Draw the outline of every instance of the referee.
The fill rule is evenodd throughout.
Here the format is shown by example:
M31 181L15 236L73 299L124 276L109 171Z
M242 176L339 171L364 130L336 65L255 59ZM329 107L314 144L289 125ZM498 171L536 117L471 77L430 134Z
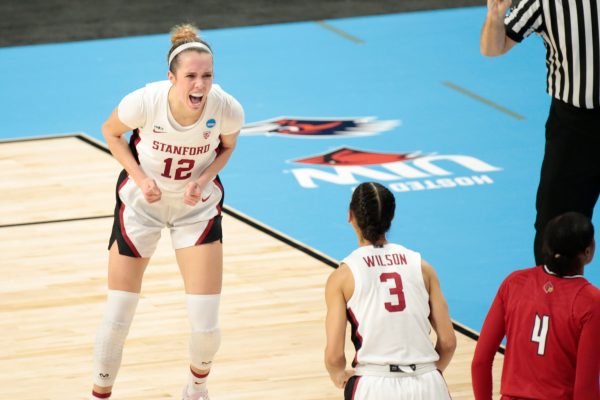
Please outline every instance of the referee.
M546 144L536 202L537 217L535 223L536 234L534 245L535 260L538 265L544 264L542 257L542 236L546 223L554 217L568 211L577 211L591 218L600 190L600 14L598 0L522 0L507 13L512 0L487 0L488 13L481 34L481 53L487 56L499 56L509 51L514 45L535 32L541 36L546 48L547 92L553 97L546 125Z

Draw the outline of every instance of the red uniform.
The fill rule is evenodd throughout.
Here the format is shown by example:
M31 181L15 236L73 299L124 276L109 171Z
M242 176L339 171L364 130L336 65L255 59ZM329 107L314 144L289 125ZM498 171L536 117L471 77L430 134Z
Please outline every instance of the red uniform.
M506 334L507 342L501 382L502 399L549 399L600 400L599 378L600 367L600 291L582 276L558 277L543 266L533 268L517 271L508 276L501 285L485 321L476 348L472 366L473 391L477 400L492 400L492 362L497 349Z

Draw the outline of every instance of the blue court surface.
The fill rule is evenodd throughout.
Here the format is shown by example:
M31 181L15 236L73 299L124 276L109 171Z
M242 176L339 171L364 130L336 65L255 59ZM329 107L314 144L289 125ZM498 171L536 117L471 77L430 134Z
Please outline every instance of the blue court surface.
M532 250L535 194L544 146L544 126L551 98L545 93L544 49L540 38L531 37L502 58L488 59L479 54L479 34L485 15L483 7L207 31L203 33L215 50L215 82L239 99L245 109L247 123L233 158L221 175L226 191L227 205L339 261L357 245L347 218L347 207L353 188L362 181L377 180L395 192L398 213L389 239L417 250L437 269L454 320L478 331L501 280L511 271L534 265ZM166 54L170 45L168 34L150 36L0 49L1 126L0 138L11 139L81 132L103 141L99 127L124 95L148 82L166 79ZM595 285L600 285L600 260L586 269L586 275Z

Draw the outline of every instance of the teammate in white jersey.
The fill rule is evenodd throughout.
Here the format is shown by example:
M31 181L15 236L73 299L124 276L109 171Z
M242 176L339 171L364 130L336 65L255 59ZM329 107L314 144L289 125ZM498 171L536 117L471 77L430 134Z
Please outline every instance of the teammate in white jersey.
M390 191L378 183L368 182L359 185L353 193L349 211L349 220L355 231L360 247L350 254L330 276L326 286L327 315L326 320L327 345L325 351L325 365L336 387L344 388L344 398L359 400L396 400L451 399L442 373L452 358L456 345L456 339L446 302L434 269L415 252L386 240L386 233L390 227L395 213L395 199ZM351 369L346 369L346 360L344 351L347 321L351 324L353 342L356 352ZM429 336L430 326L435 330L437 338L435 348Z
M109 244L108 293L106 314L97 335L94 357L94 385L92 395L94 399L109 399L121 361L123 346L137 306L144 271L155 249L163 228L168 227L185 288L189 319L191 323L190 354L190 373L182 395L184 400L208 400L206 380L220 341L218 314L222 281L222 250L221 209L223 202L223 188L217 175L228 161L234 149L244 118L242 107L235 99L213 83L213 57L211 47L197 35L197 29L189 24L174 27L171 36L172 46L168 54L168 80L150 84L127 95L104 124L102 130L112 154L124 167L117 184L117 200L113 229ZM123 136L131 129L133 133L129 146Z

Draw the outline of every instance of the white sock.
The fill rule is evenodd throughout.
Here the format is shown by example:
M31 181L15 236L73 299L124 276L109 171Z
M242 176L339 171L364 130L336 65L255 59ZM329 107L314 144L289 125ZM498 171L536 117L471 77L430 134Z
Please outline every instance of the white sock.
M204 388L206 388L207 379L208 375L208 372L204 374L197 374L190 368L188 383L188 394L192 394L200 391Z

